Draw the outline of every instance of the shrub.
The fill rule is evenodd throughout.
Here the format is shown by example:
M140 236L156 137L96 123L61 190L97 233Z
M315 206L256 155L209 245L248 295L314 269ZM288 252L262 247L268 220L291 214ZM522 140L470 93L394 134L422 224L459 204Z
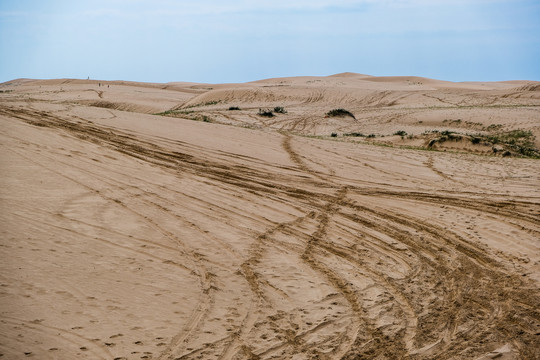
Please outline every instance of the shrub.
M284 114L288 112L283 108L285 107L277 106L275 107L274 108L274 112Z
M365 135L361 133L357 132L353 132L349 133L344 133L343 136L360 137L365 137Z
M356 119L354 115L349 111L341 108L337 109L334 109L327 112L326 115L332 117L342 117L349 116L353 118L354 119Z
M273 117L274 115L274 114L271 110L267 109L259 109L258 115L260 116L269 117Z
M512 131L491 135L486 136L486 140L493 144L500 144L505 145L519 154L526 156L538 158L540 156L540 152L535 146L534 141L535 137L531 131L521 130L512 130Z
M331 137L337 137L338 134L336 133L331 133Z
M403 130L398 130L400 131L396 131L393 135L398 135L402 137L406 136L407 134L407 132Z
M463 136L459 135L458 135L454 132L447 130L443 130L445 131L440 132L441 136L439 140L439 142L443 142L449 140L461 140Z
M231 111L238 110L242 110L238 107L236 106L232 106L227 110Z
M489 125L490 126L484 128L484 130L490 131L494 131L502 129L503 125L499 124L493 124Z

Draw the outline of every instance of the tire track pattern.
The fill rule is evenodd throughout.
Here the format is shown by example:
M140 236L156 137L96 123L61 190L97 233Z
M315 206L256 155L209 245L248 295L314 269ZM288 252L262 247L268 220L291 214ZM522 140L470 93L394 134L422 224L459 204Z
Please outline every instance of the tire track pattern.
M428 208L444 203L454 211L474 210L487 219L494 219L518 226L523 233L539 235L538 203L506 198L502 195L487 198L479 193L477 202L453 192L423 192L343 185L331 174L322 174L309 167L293 146L291 135L284 135L282 146L296 166L296 172L276 174L266 169L251 169L232 160L214 159L198 149L142 140L130 134L42 112L14 109L4 106L0 110L1 115L53 131L61 131L75 137L149 163L171 173L205 179L208 184L217 184L254 197L262 204L275 201L302 209L303 215L289 213L286 221L260 221L258 226L266 229L252 238L252 245L247 252L233 251L236 267L229 269L240 277L251 294L250 306L228 334L216 334L214 339L194 349L189 344L204 333L205 321L223 305L216 302L213 287L221 281L210 275L212 253L198 255L187 248L177 254L179 264L185 255L197 270L205 298L187 323L179 324L181 330L159 356L164 359L194 359L198 358L245 359L289 358L302 353L311 358L340 359L391 359L400 358L423 359L466 359L479 357L507 343L520 359L540 359L540 295L537 287L511 269L461 232L399 210L378 200L412 201ZM287 272L295 269L280 269L279 255L297 258L297 279L287 280L298 287L306 285L301 274L315 274L313 278L325 294L313 303L296 296L291 287L277 285L275 278L291 278ZM178 236L160 225L158 218L149 219L140 215L174 244L179 242ZM172 216L170 210L161 207L160 213ZM155 205L166 200L155 198ZM300 178L299 172L309 176Z

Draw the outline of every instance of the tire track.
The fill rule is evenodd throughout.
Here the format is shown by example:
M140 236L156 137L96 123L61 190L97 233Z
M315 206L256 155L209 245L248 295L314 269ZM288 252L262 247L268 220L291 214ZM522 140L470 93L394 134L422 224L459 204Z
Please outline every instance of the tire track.
M212 287L211 278L209 274L201 263L201 259L197 255L185 250L185 244L172 233L160 227L158 223L148 217L141 214L124 204L119 200L106 195L102 192L91 187L62 173L50 168L45 167L43 164L28 158L23 155L17 154L31 162L73 182L112 203L135 215L148 224L172 242L184 248L183 253L191 258L196 269L196 273L200 280L201 294L201 298L189 321L187 323L182 332L175 336L159 358L171 357L173 352L179 352L178 348L183 347L183 343L196 328L205 314L208 310L212 296L211 291Z
M296 166L286 175L274 176L270 170L255 171L246 164L233 164L226 153L215 160L191 153L204 150L166 148L162 142L141 141L134 136L83 124L65 124L64 120L45 116L45 121L36 121L40 113L17 114L27 123L57 129L144 161L176 174L203 181L205 186L223 189L223 199L234 199L229 187L254 195L261 206L295 203L288 213L293 221L275 222L242 209L242 203L232 206L220 206L171 188L163 195L162 188L147 192L144 187L152 183L138 177L136 185L110 177L98 178L107 190L79 182L81 186L113 206L130 212L169 242L163 250L175 249L179 259L188 259L191 266L187 266L199 279L201 301L188 320L160 355L161 359L208 357L212 355L220 359L286 357L309 353L309 336L339 326L337 320L323 321L301 332L295 327L302 319L294 317L298 309L283 311L271 296L274 292L286 299L287 293L266 279L263 270L271 269L269 252L274 250L299 257L304 267L318 274L317 278L337 291L335 297L345 300L347 312L340 319L350 319L350 325L340 333L332 333L332 350L324 354L329 358L355 359L360 358L475 358L492 350L492 344L509 342L523 359L537 359L540 352L537 339L540 326L540 298L535 287L508 269L464 232L443 226L428 218L421 218L379 199L412 201L415 206L445 205L458 212L462 209L474 211L514 226L516 230L538 235L537 203L507 196L472 193L415 191L404 185L400 192L394 187L372 186L366 179L354 183L358 186L342 185L344 179L318 172L308 166L311 160L294 151L290 135L284 135L281 145ZM204 331L203 325L214 305L215 282L208 266L215 263L199 254L162 223L160 219L171 219L176 223L191 227L209 243L226 252L251 293L250 305L241 321L235 322L234 332L193 349L187 347ZM227 212L263 231L254 237L246 258L217 236L205 235L205 229L175 209L175 202L191 203L185 213L197 216L209 216L214 221ZM276 340L261 342L266 348L254 348L250 342L252 333L260 334L259 326L270 318L283 329L274 329ZM337 264L344 264L374 283L362 289L355 285ZM377 323L372 317L378 311L391 319L392 324ZM370 303L362 298L371 291L385 295ZM400 276L388 276L388 266L394 263L400 268ZM140 204L153 210L153 216L137 209ZM80 167L79 171L90 176L92 171ZM208 212L200 210L210 205L216 208ZM58 176L77 181L58 171ZM299 171L311 177L298 176Z

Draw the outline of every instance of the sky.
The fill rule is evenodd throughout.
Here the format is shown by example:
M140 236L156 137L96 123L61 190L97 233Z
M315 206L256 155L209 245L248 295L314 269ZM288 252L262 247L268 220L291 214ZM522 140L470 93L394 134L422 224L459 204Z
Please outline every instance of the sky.
M0 0L0 82L21 78L82 78L155 82L185 81L211 83L244 82L268 78L311 75L323 76L344 72L354 72L378 76L412 75L454 81L540 80L540 0L250 0L84 0Z

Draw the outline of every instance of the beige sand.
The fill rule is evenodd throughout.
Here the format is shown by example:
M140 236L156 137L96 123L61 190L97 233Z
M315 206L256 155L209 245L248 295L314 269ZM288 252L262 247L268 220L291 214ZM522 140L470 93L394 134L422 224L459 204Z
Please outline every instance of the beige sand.
M0 85L1 161L0 355L6 359L510 359L540 359L540 161L516 156L501 157L485 144L472 145L466 138L439 144L441 152L399 148L400 144L423 147L428 137L419 135L429 129L487 133L489 124L505 131L524 129L540 136L540 86L535 82L452 83L414 77L374 77L349 73L326 77L274 79L245 84L149 84L76 80L18 80ZM282 106L289 112L266 118L257 115L258 109ZM324 116L332 108L346 108L356 118ZM341 135L348 132L375 133L386 137L350 139ZM399 129L419 136L409 139L391 135Z

